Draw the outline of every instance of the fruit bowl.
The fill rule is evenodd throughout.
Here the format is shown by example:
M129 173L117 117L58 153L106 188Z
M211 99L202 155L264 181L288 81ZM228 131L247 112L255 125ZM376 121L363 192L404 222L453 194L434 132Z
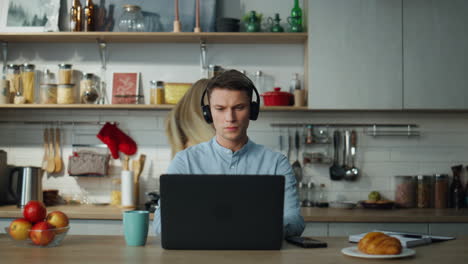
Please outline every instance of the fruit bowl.
M9 231L9 227L5 227L5 231L8 235L12 241L14 241L16 245L24 247L55 247L59 245L66 235L70 228L70 226L60 228L56 228L41 230L29 230L29 235L27 239L23 240L17 240L13 238ZM31 240L31 235L34 235L36 238L36 242L37 240L38 237L42 243L38 244L34 243L32 239Z

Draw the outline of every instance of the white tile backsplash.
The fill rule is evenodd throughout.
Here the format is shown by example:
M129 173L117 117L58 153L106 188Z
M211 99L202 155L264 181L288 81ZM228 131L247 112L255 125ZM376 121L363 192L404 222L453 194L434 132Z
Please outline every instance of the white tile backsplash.
M389 199L393 198L394 185L393 176L422 174L445 173L451 174L451 165L468 163L468 124L464 115L445 113L441 114L427 113L395 113L389 112L369 113L337 112L333 113L295 112L263 112L259 121L251 122L249 133L252 140L275 150L279 150L278 138L281 132L286 141L286 129L272 128L269 124L278 122L299 123L321 123L356 122L395 123L417 123L423 136L419 138L395 137L373 137L364 135L362 128L355 128L358 133L358 148L356 165L361 169L362 177L356 182L332 182L329 178L329 165L308 164L304 169L304 181L313 181L317 184L324 183L327 187L327 195L330 200L339 199L351 200L366 199L369 191L378 190ZM74 111L50 110L43 111L19 110L0 110L0 120L11 120L11 115L24 120L48 121L53 120L74 121L118 121L122 130L128 133L138 144L138 155L143 153L147 155L146 164L141 177L141 200L145 201L144 192L159 189L158 177L166 171L170 163L171 154L164 128L164 120L168 111L136 111L130 110ZM8 151L8 163L20 166L32 165L41 166L43 154L42 136L44 125L0 124L0 148ZM109 177L119 175L122 163L118 160L111 160L111 176L102 178L82 177L71 177L66 174L47 176L43 179L44 189L58 189L64 194L78 194L84 189L94 201L108 201L111 186ZM72 152L72 144L91 144L102 143L95 137L101 126L96 125L76 126L67 125L62 127L62 154L66 169L68 164L68 157ZM302 146L301 150L313 151L317 149L328 150L332 154L330 146ZM292 162L297 158L293 147L290 158ZM286 154L286 142L284 141L284 153Z

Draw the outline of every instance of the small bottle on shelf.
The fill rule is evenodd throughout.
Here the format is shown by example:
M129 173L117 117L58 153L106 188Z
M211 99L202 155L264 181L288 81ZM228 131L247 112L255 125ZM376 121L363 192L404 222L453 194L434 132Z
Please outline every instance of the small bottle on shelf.
M317 207L324 208L328 207L329 205L326 191L326 187L325 184L320 184L320 187L318 192Z
M70 10L70 31L74 32L78 32L82 31L82 8L81 4L79 0L72 0L72 6Z
M93 0L86 0L86 5L84 9L84 31L88 32L91 31L95 31L95 18L94 20L95 14L95 7L92 1Z

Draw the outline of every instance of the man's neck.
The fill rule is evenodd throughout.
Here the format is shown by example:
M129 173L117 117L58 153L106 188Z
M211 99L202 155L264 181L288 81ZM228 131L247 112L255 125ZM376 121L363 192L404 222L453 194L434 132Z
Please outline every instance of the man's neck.
M248 137L246 136L243 138L237 141L230 141L223 138L219 136L216 136L216 140L218 144L225 148L232 150L234 152L235 152L241 149L248 141Z

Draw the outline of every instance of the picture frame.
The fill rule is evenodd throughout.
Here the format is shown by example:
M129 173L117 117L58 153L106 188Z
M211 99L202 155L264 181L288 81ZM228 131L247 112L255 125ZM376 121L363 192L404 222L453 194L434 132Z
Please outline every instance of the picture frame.
M138 104L140 100L139 86L140 82L140 73L136 72L114 72L112 80L112 95L111 104Z
M0 3L0 32L34 32L55 31L59 31L58 27L60 7L60 0L2 0Z

